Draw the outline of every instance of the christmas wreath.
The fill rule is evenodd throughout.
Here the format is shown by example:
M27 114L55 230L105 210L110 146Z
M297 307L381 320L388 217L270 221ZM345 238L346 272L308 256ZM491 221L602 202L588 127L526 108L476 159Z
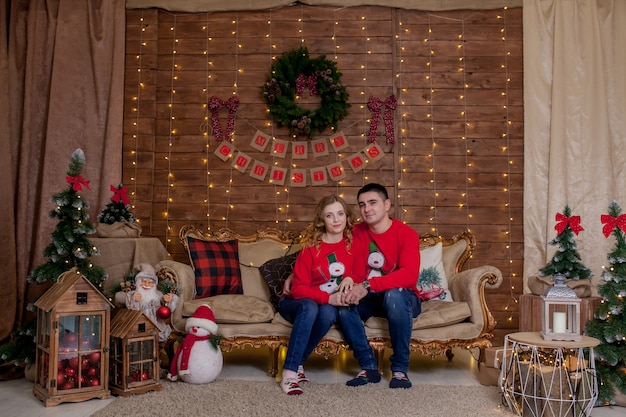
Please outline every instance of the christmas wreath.
M269 108L270 115L280 126L288 126L292 135L312 137L330 127L337 129L338 122L346 116L349 107L347 90L341 83L340 78L342 74L337 70L336 63L328 60L323 56L314 59L310 58L307 48L303 47L289 51L276 60L271 68L271 72L264 86L264 96ZM297 105L295 100L297 95L302 95L307 87L311 95L319 95L321 103L319 108L312 110L305 109Z

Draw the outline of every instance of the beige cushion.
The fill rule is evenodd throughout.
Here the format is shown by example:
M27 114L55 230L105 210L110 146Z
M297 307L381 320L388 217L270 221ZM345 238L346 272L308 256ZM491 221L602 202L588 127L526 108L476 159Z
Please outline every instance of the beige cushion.
M449 302L438 300L432 300L427 302L422 302L422 311L420 315L413 320L413 330L429 328L443 327L449 325L461 322L472 315L469 306L466 302ZM388 329L388 323L386 319L378 317L370 317L365 324L367 327L375 329Z
M208 304L215 316L216 323L258 323L269 322L273 319L275 312L270 302L261 299L257 297L240 294L225 294L199 299L195 299L184 303L183 310L183 316L188 317L193 316L196 308L203 304Z
M270 293L267 284L259 271L259 267L268 260L280 257L286 254L287 250L290 249L289 245L270 239L263 239L259 241L247 243L239 242L239 254L243 287L243 291L245 295L253 296L270 301Z

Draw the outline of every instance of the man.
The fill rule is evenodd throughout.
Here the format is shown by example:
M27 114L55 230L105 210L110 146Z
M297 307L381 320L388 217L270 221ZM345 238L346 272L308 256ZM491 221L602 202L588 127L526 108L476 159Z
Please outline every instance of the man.
M162 304L170 308L171 312L175 310L177 306L179 297L175 294L171 293L165 295L157 289L158 280L154 268L148 264L140 264L138 267L139 271L135 277L135 285L136 289L127 293L126 302L127 309L141 310L152 320L156 323L160 330L159 337L159 341L164 342L171 333L172 330L170 326L157 316L157 311Z
M407 375L409 363L411 334L413 319L421 313L421 303L418 296L417 283L419 273L420 257L418 232L400 221L389 216L391 204L386 188L379 184L371 183L362 187L357 194L357 198L362 222L356 225L353 230L355 249L360 251L361 255L367 258L368 270L367 279L360 285L355 285L352 290L343 295L343 301L349 304L357 304L356 308L339 310L339 320L342 330L356 357L367 362L372 349L367 342L362 322L373 316L387 318L393 353L390 357L392 376L389 384L390 388L410 388L412 384ZM357 377L347 383L352 386L378 382L375 374L370 378L367 371L361 371Z

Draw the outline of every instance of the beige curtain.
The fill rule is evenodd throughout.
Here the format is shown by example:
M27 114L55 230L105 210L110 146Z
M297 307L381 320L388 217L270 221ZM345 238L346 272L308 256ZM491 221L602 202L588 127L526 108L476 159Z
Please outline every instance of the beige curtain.
M574 215L580 215L584 230L576 238L583 263L593 270L597 282L607 257L615 242L612 237L605 239L599 215L606 213L611 200L615 200L626 210L626 2L622 0L524 0L523 11L524 31L525 149L524 184L524 232L525 238L524 277L535 274L553 257L556 248L547 243L555 237L555 215L568 204Z
M0 78L4 87L0 93L0 114L7 129L0 129L2 148L0 166L4 175L0 190L5 197L0 218L3 248L3 272L0 276L0 302L3 308L3 318L0 322L0 340L6 338L14 327L24 323L26 303L33 301L46 288L26 285L26 278L34 267L44 262L43 250L51 241L51 233L57 224L47 216L53 207L50 201L51 195L66 188L65 175L68 169L72 152L81 147L87 156L83 174L91 183L91 190L82 194L91 205L90 214L92 221L111 198L109 184L118 184L121 178L124 64L125 2L121 0L86 1L80 0L0 0L2 12L8 11L10 18L0 20L3 41L0 50Z

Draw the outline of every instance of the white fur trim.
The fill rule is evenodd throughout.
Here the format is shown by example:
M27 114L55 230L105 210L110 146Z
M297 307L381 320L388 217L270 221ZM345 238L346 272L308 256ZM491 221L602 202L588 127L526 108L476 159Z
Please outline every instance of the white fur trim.
M188 332L191 327L199 327L208 330L210 334L215 334L219 328L215 322L206 319L195 317L191 317L187 319L184 330Z

